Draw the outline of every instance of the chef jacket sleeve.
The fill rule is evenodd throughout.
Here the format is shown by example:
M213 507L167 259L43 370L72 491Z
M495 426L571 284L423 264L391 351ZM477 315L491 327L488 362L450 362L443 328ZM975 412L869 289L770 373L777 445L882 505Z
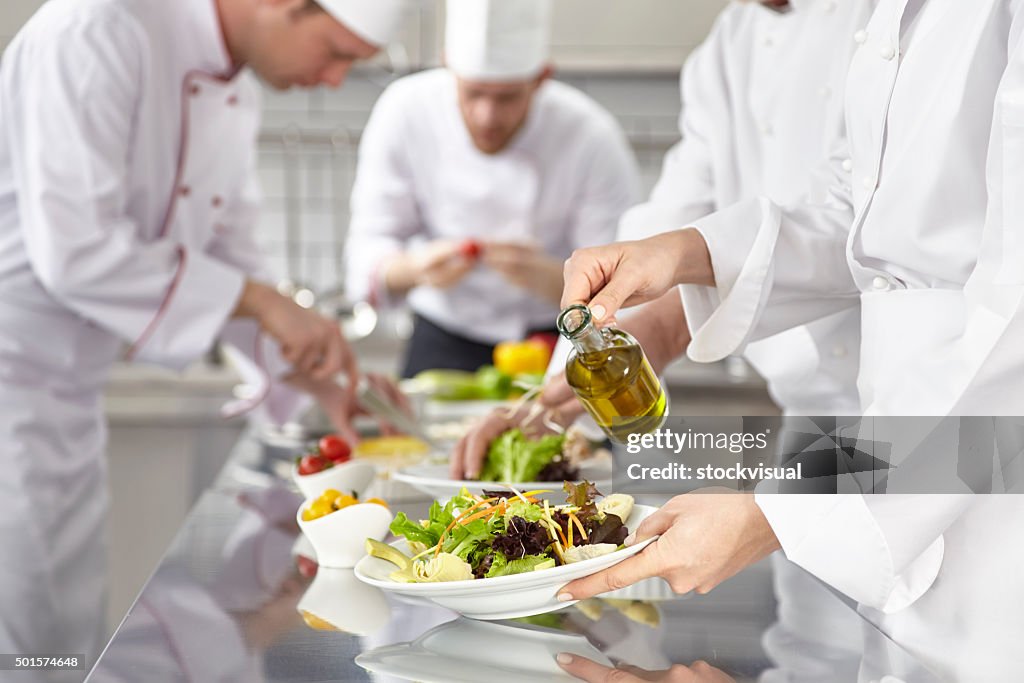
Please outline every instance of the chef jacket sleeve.
M888 613L897 611L913 603L931 587L940 569L944 553L943 533L969 506L973 494L804 494L758 494L754 497L776 535L787 558L820 579L863 605Z
M964 288L964 326L962 336L947 347L947 358L936 359L943 369L943 377L949 385L949 404L951 414L1018 415L1024 411L1024 396L1019 379L1024 371L1024 218L1024 97L1024 42L1020 39L1024 26L1024 5L1018 3L1011 35L1008 65L996 97L987 164L988 210L981 240L978 261Z
M840 170L846 141L838 142L830 159L813 177L810 191L801 202L783 208L762 197L743 200L693 223L707 241L717 287L683 285L681 294L692 336L687 355L697 362L712 362L742 351L748 342L758 340L853 307L859 304L859 293L846 261L846 244L853 218L852 201Z
M415 144L406 134L406 118L417 109L414 103L405 102L401 92L392 87L381 95L374 107L363 134L359 149L358 167L351 197L351 219L346 249L346 286L349 297L354 300L367 300L376 305L392 304L381 281L382 267L387 258L403 251L408 240L421 231L422 224L407 154L408 145Z
M147 49L140 29L126 17L88 25L70 19L60 27L60 35L36 45L5 72L3 108L24 242L32 268L46 290L66 307L126 340L134 340L133 350L140 359L180 368L209 349L239 299L245 277L234 267L170 239L142 240L139 227L127 213L129 163L139 92L144 79L142 61Z

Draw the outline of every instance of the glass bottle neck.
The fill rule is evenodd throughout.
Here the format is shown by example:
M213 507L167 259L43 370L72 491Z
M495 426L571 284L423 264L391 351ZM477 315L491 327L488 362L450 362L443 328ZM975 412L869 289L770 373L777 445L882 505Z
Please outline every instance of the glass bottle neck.
M589 309L581 305L574 305L562 311L558 318L557 325L559 332L571 342L579 354L584 354L602 350L608 346L608 341L602 333L593 323Z

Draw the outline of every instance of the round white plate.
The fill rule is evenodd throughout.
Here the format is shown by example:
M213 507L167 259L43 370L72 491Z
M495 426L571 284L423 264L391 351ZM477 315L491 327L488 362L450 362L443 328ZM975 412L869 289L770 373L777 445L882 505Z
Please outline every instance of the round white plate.
M438 500L447 500L459 494L462 488L466 488L473 492L479 492L483 490L506 490L506 484L498 482L463 480L455 480L448 478L448 464L423 464L403 467L392 474L392 478L415 488ZM580 481L585 480L592 482L604 494L611 493L611 460L598 464L583 463L580 468ZM530 482L514 484L519 491L550 490L557 494L562 492L562 482Z
M359 655L355 660L357 664L371 672L422 683L479 683L483 681L529 681L539 683L551 683L577 680L568 675L557 665L555 658L558 653L566 652L585 657L611 667L611 662L582 635L521 624L488 623L466 619L457 619L429 630L413 642L381 647Z
M432 583L401 583L390 580L389 575L397 569L389 562L370 556L364 556L355 566L356 577L371 585L399 595L426 599L471 618L486 620L508 619L545 613L566 607L573 602L557 602L556 595L569 581L593 574L638 553L655 539L649 539L643 542L606 555L575 563L537 571L501 577ZM625 524L633 532L643 520L658 508L636 505ZM391 544L406 554L411 554L404 538Z

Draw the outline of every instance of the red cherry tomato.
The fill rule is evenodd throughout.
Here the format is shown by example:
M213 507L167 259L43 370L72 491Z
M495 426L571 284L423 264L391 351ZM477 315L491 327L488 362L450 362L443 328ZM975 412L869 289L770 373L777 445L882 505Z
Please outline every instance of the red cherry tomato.
M320 439L318 446L320 454L335 463L342 463L348 461L351 456L351 449L348 443L340 437L336 435L328 435Z
M460 254L469 260L475 260L480 257L482 250L482 246L478 241L471 239L464 241L459 248Z
M331 461L317 454L307 454L300 459L298 466L298 473L301 475L308 475L320 472L332 465Z
M318 565L316 561L303 555L298 555L296 558L296 564L298 572L300 575L306 578L313 578L316 576L318 569Z

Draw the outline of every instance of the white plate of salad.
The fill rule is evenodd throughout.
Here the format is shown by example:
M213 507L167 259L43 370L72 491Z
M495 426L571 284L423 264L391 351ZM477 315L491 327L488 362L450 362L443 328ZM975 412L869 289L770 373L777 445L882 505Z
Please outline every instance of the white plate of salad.
M427 520L413 520L399 512L390 529L400 539L390 545L367 539L368 554L355 566L355 576L366 583L401 596L427 600L472 618L486 620L508 619L554 611L573 603L556 601L557 594L568 582L598 572L642 551L653 539L625 548L623 539L657 508L633 504L633 498L620 493L602 497L592 482L564 483L568 502L559 506L539 497L539 491L502 490L476 495L464 490L446 502L434 501Z
M393 479L409 485L437 499L447 499L457 495L464 488L474 491L499 489L510 484L521 490L552 488L559 489L563 481L592 481L601 491L611 488L612 460L608 452L593 452L587 439L579 430L571 429L564 434L529 438L519 429L510 429L491 443L478 480L454 480L449 478L447 464L416 464L401 468L392 475Z

